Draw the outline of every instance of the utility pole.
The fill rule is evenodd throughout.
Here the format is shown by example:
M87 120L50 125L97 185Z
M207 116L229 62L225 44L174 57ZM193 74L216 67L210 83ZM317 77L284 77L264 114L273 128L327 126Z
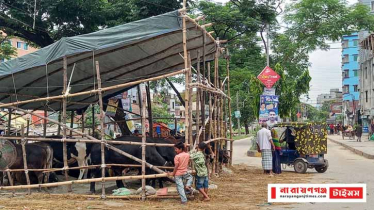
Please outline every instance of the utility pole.
M240 119L238 116L237 120L238 128L238 134L241 135L240 126ZM237 106L237 111L239 111L239 94L238 93L240 92L237 92L237 104L236 102Z
M266 41L267 45L266 46L267 50L266 48L267 56L267 66L271 65L270 64L270 60L269 56L270 52L269 51L270 47L268 46L270 46L269 39L269 34L270 28L268 23L267 28L267 36L266 34L267 38L267 43Z
M33 21L33 29L35 29L35 25L36 13L36 0L34 2L34 8Z

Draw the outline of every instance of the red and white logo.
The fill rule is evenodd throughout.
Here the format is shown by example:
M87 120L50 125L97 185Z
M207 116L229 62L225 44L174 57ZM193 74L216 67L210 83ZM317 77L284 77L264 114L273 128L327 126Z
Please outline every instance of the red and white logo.
M260 74L259 74L257 78L268 88L271 88L280 78L280 76L272 69L268 66L266 66Z
M366 184L268 184L268 202L366 202Z

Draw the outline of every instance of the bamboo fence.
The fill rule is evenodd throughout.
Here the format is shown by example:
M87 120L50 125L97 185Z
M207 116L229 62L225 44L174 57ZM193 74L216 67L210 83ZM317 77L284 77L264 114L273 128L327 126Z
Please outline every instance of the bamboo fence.
M215 143L215 156L212 173L217 173L219 147L223 141L230 142L230 164L232 164L233 143L232 136L230 94L229 60L227 56L227 89L224 82L220 83L218 61L222 51L219 44L225 41L215 40L216 48L214 55L214 74L211 74L211 63L206 61L206 38L215 39L205 29L212 24L198 25L199 18L194 20L186 15L186 0L183 0L183 8L179 11L182 17L182 36L184 69L160 76L102 88L99 62L93 60L95 65L97 81L97 89L73 93L69 93L68 88L67 67L67 57L63 57L63 90L61 95L40 98L36 97L27 100L8 103L0 103L0 108L8 108L10 117L14 109L15 110L37 117L44 120L44 126L43 137L33 137L28 135L29 127L28 121L27 134L21 127L21 136L0 136L0 140L9 140L20 141L22 146L24 169L8 169L0 170L8 175L10 186L0 186L0 190L9 190L28 189L29 195L32 188L67 186L68 193L72 191L72 185L96 182L101 182L101 198L105 198L105 181L142 179L142 200L146 199L145 188L145 179L168 177L163 169L172 169L171 167L155 166L145 161L146 146L173 147L173 144L150 143L146 142L146 136L142 135L142 142L127 142L104 139L104 127L103 92L107 91L141 84L181 74L185 74L185 140L190 149L199 142L201 134L204 139L205 143ZM84 115L82 115L82 130L74 129L66 125L68 98L91 94L97 94L100 111L100 124L101 140L93 137L95 126L95 117L92 105L93 122L92 127L92 135L85 134ZM28 169L27 162L27 156L25 146L28 141L47 142L63 142L63 168ZM101 145L101 165L96 165L73 167L69 167L68 162L66 145L69 142L96 143ZM192 63L190 54L188 50L187 29L187 21L192 23L203 32L202 57L200 47L194 48L197 52L197 81L192 83ZM45 110L44 116L36 114L32 111L21 109L17 105L29 103L49 101L53 100L61 103L62 111L58 121L49 118ZM56 171L65 171L65 181L56 183L30 184L29 171L48 173ZM68 179L68 170L96 168L100 168L102 177L70 181ZM105 169L112 167L141 167L142 174L137 176L127 176L105 177ZM106 164L105 155L106 148L112 150L141 164ZM139 96L141 103L141 113L142 133L145 133L145 125L147 118L146 114L147 98L143 87L140 87ZM139 145L142 149L142 158L140 159L119 149L112 145ZM58 135L62 129L62 139L54 138L46 138L46 121L58 125ZM24 172L27 180L27 185L15 185L12 179L11 172ZM196 114L192 115L192 96L194 87L196 90ZM225 113L229 116L230 138L226 137L227 122L223 118ZM159 173L154 175L145 175L145 166ZM209 106L209 117L205 118L205 107L207 99ZM194 121L197 137L193 143L192 135ZM208 139L205 139L205 128L209 124ZM8 134L10 133L11 117L8 119ZM68 130L72 137L74 133L78 138L67 138ZM229 106L227 112L224 106L226 100ZM201 56L202 60L202 71L201 68ZM74 115L72 111L72 120Z

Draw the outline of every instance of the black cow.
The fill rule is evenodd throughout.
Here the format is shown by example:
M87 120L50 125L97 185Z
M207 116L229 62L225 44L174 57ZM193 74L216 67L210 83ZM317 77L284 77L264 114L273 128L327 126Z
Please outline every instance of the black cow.
M72 142L68 142L66 143L67 155L68 163L69 167L84 166L88 165L87 163L87 159L89 155L91 150L92 144L88 143L89 144L85 143L78 142L80 143ZM61 142L49 142L48 144L53 148L54 154L54 167L59 168L63 167L63 143ZM68 175L69 173L69 176L75 177L79 179L82 179L86 170L87 169L83 169L79 170L69 170ZM61 138L62 140L62 136L51 136L47 138Z
M25 145L26 152L27 156L27 165L28 169L47 169L52 168L53 154L53 150L48 144L42 143L31 143ZM37 184L35 182L39 184L49 181L49 173L43 174L43 172L37 172L29 171L29 177L33 184ZM24 168L23 156L22 150L22 146L18 144L14 144L17 152L17 157L15 163L8 168L13 169L19 169ZM25 174L24 172L15 172L15 177L14 182L18 181L19 183L26 184Z
M162 147L156 146L156 149L159 154L168 162L169 162L169 165L174 165L174 159L176 154L174 148L175 147ZM155 138L147 137L147 143L154 143L169 144L173 144L175 143L170 140L162 138ZM142 142L142 138L141 137L133 138L129 138L124 136L117 139L115 140L122 141L127 141ZM166 181L170 179L164 178L160 178L158 179L159 183L159 187L163 189L163 181ZM147 185L149 185L150 180L151 182L151 186L155 188L155 183L156 179L147 180ZM157 174L156 172L148 168L146 168L146 174ZM139 173L141 173L141 170L139 170Z
M137 164L139 163L118 153L112 150L105 148L105 163L109 164L113 163L114 164ZM151 164L157 166L167 165L167 162L160 154L156 149L156 147L150 146L146 146L146 162ZM121 150L140 159L142 158L142 148L138 145L114 145L116 148ZM96 144L92 146L91 153L91 162L93 165L97 165L101 164L101 144ZM121 141L139 141L140 137L128 136L124 136L116 139L116 140ZM99 177L101 172L102 171L98 168L92 169L91 174L91 178ZM112 167L113 170L116 176L120 176L122 173L121 167ZM95 193L95 183L91 181L90 190L93 193ZM124 186L121 180L117 180L116 183L118 188L124 187Z

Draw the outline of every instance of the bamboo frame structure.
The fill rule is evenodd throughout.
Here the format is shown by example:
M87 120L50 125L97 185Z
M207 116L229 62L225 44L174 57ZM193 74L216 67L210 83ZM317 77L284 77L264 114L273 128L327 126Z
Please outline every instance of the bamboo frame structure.
M229 70L229 64L227 64L227 93L226 95L224 85L220 83L219 77L218 58L222 49L218 44L223 43L217 39L215 42L216 51L212 53L206 54L207 38L214 40L211 34L207 32L205 28L211 24L208 23L201 26L197 23L198 19L194 20L186 15L186 0L183 0L183 7L180 11L182 19L182 31L183 59L184 69L152 78L110 86L102 88L101 74L99 63L92 58L95 65L97 85L97 88L74 93L69 93L68 86L68 69L67 56L63 57L63 66L58 72L62 70L63 76L63 90L61 95L40 98L36 98L8 103L0 103L0 107L8 107L10 116L13 110L17 110L29 115L36 116L44 120L57 125L59 132L62 131L63 135L62 139L41 137L33 137L28 135L29 128L25 136L24 127L20 136L0 136L0 140L4 139L20 141L23 149L23 157L25 165L23 169L8 169L0 170L7 173L11 186L0 186L0 190L29 189L45 187L60 186L67 186L68 192L72 191L72 184L81 184L95 182L101 182L101 198L110 197L105 195L105 182L119 180L142 179L142 199L146 199L145 192L145 179L167 177L167 174L161 169L171 169L171 167L159 166L154 166L146 161L146 146L169 147L173 147L173 144L151 143L146 143L145 124L147 119L152 119L152 116L146 116L147 99L143 90L139 91L141 102L142 138L142 142L129 142L104 139L104 115L103 92L141 84L170 77L181 74L185 74L185 136L186 142L190 147L199 142L201 134L206 144L214 142L215 146L215 158L213 166L213 173L216 173L218 166L218 157L217 152L219 143L223 141L230 141L230 157L232 157L232 139ZM81 130L75 129L66 125L66 118L69 98L86 95L97 94L98 101L100 108L100 128L101 138L99 139L94 137L95 129L95 117L94 108L92 105L92 117L93 119L91 136L85 133L84 113L82 116L82 125ZM63 142L63 168L31 169L27 169L27 157L25 146L27 141L48 142ZM93 143L101 144L101 165L95 165L75 167L68 167L67 150L66 144L69 142ZM27 181L27 185L21 185L15 186L10 175L11 172L25 172L27 177L29 171L48 173L55 171L64 171L66 181L56 183L34 184L30 184L30 180ZM15 106L22 104L39 102L54 101L53 103L61 103L62 112L59 116L60 120L56 121L46 116L42 116ZM101 167L101 178L88 179L68 181L68 170L95 168ZM127 176L105 177L105 169L111 167L141 167L142 171L142 175L136 176ZM188 49L187 29L187 22L193 23L203 34L203 41L202 46ZM105 159L105 149L109 149L139 163L139 165L133 164L106 164ZM142 158L140 159L119 149L112 145L139 145L142 149ZM224 106L226 100L229 106L229 110L230 138L228 139L224 131ZM211 75L211 63L206 61L206 56L215 53L214 68L214 75ZM197 61L197 80L194 84L192 80L192 61ZM192 112L192 97L194 88L196 88L196 115L193 117ZM193 143L192 134L193 119L195 117L197 137ZM159 173L154 175L145 175L145 166ZM205 105L208 100L209 104L209 117L205 120ZM208 139L205 139L205 126L209 123ZM75 134L76 139L67 139L67 133L69 131L70 135ZM8 133L10 133L11 117L9 116L8 126ZM197 52L197 59L191 59L191 54L195 56ZM83 102L71 102L74 103L85 103ZM205 77L207 73L208 81ZM210 82L213 78L213 84ZM232 164L232 158L229 163Z

